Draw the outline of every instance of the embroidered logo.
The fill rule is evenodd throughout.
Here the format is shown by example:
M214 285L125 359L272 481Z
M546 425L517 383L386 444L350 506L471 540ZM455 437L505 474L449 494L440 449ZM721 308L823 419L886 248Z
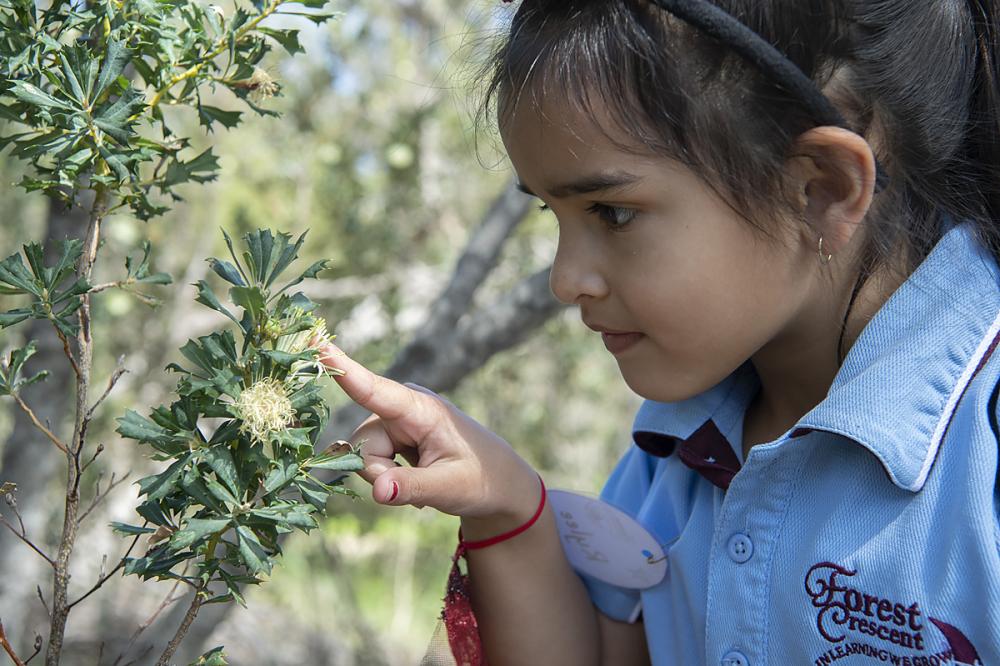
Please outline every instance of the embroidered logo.
M935 618L926 616L917 601L908 599L891 599L862 590L854 579L858 572L831 562L821 562L811 567L805 577L805 590L817 612L815 624L819 633L827 642L838 645L816 658L815 666L825 666L851 655L863 655L882 662L907 666L935 666L949 664L981 666L982 662L974 646L956 627ZM848 637L859 640L849 643Z

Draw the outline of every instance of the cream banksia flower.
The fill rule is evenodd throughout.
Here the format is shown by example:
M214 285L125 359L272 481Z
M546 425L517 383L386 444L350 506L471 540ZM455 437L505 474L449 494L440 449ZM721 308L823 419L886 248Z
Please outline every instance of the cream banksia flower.
M339 374L340 372L332 369L320 362L318 353L336 338L329 333L325 319L321 317L314 317L315 323L308 329L285 335L279 336L274 344L275 350L292 354L296 354L311 350L317 353L312 360L304 360L293 363L290 369L290 375L302 380L327 374ZM289 316L279 322L279 327L291 327L294 322L302 318L304 314L301 309L292 307Z
M275 96L280 91L280 86L267 71L257 66L248 82L248 87L250 91L249 98L255 103L259 104Z
M247 435L255 441L266 444L271 433L284 430L291 424L295 416L295 412L282 382L271 377L266 377L243 390L235 404L237 415L241 421L240 432Z

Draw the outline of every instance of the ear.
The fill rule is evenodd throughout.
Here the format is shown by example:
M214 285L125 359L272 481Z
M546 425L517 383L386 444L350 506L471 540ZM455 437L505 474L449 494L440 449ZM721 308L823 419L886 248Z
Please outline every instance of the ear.
M876 174L875 158L872 149L864 138L846 129L830 126L823 126L809 130L798 137L793 145L788 170L800 199L800 209L815 235L824 237L824 250L835 255L846 247L861 224L872 203Z

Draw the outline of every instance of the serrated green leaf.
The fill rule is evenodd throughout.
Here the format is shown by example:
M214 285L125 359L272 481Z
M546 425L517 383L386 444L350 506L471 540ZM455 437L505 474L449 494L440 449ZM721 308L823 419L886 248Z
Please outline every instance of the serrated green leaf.
M155 528L141 526L137 526L119 522L111 522L109 525L115 533L125 536L129 536L153 533L156 531Z
M198 289L198 294L196 301L205 305L223 314L236 323L240 323L233 313L221 304L214 292L205 280L200 280L194 284Z
M214 479L203 479L205 485L211 494L216 497L219 501L235 506L241 505L240 504L239 500L220 483Z
M317 25L321 25L331 19L340 17L343 12L327 13L312 13L288 11L280 12L280 15L287 16L298 16L309 20Z
M175 550L187 548L211 535L226 529L231 523L231 519L227 518L221 519L206 519L190 518L184 526L172 535L169 542L170 547Z
M189 555L185 553L181 553L170 555L168 549L164 546L155 548L143 558L130 558L126 561L125 574L138 574L145 579L155 576L163 576L174 566L188 559Z
M268 521L282 527L297 527L306 531L313 529L318 526L313 515L315 509L309 505L280 505L280 506L251 510L250 515L260 519Z
M262 572L271 573L272 564L268 554L252 531L248 528L243 526L237 526L237 531L239 543L239 552L249 571L255 575Z
M261 349L260 354L269 358L276 364L285 368L289 368L294 362L304 360L311 360L315 353L310 350L293 354L277 350L273 350Z
M111 84L115 82L124 70L130 59L130 55L125 42L114 38L108 39L105 55L93 94L95 98L100 97Z
M69 87L69 92L79 103L84 104L86 100L86 95L73 67L65 52L60 53L61 66L63 75Z
M125 259L125 266L128 279L139 283L150 284L165 285L172 284L173 280L172 276L165 272L151 273L149 266L149 257L151 250L151 246L148 240L144 240L142 244L142 249L143 255L137 266L133 266L133 260L131 254L127 255Z
M326 268L330 260L320 260L312 264L301 274L295 279L285 285L277 293L282 293L291 287L299 284L306 279L313 279L317 277L318 273Z
M218 646L200 656L195 662L191 662L190 666L227 666L228 663L223 652L223 646Z
M210 148L189 161L171 161L163 178L163 184L168 187L187 182L207 183L215 179L219 168L218 160Z
M321 485L309 479L299 479L294 484L300 492L302 499L312 505L320 512L325 512L330 493Z
M264 295L258 287L254 286L245 287L235 286L229 289L230 299L237 305L245 310L255 320L259 320L266 307Z
M143 478L138 481L140 489L140 495L147 495L147 499L151 501L157 501L165 497L178 487L178 481L188 460L186 456L176 461L163 472Z
M224 514L228 513L227 507L216 498L208 489L204 481L200 476L196 468L190 468L185 473L181 480L181 486L186 493L204 506L219 514Z
M227 443L238 437L240 424L234 420L226 422L213 433L210 444Z
M285 487L294 479L298 472L299 467L295 460L289 457L283 457L275 462L275 467L270 472L266 478L264 484L264 491L269 494Z
M275 29L266 27L258 26L257 31L275 40L287 51L290 56L304 51L299 41L298 35L299 31L294 29Z
M242 111L228 111L215 107L207 105L198 105L199 123L211 132L214 123L219 123L227 129L230 129L238 125L241 121Z
M151 501L145 501L136 508L137 513L151 523L158 526L164 526L171 523L157 502Z
M364 469L364 462L362 457L358 455L349 453L335 457L319 458L304 462L303 467L310 469L323 469L341 471L359 471Z
M227 446L212 446L202 452L202 458L215 472L219 479L237 499L244 494L237 474L235 462Z
M115 431L124 437L149 444L168 453L175 453L187 449L187 443L190 437L190 433L172 431L139 414L133 410L129 409L124 416L117 419L118 426Z
M3 260L0 264L0 281L13 287L18 289L23 293L30 293L41 299L41 292L39 286L36 282L34 277L24 264L20 253L14 253Z
M19 80L10 81L11 85L10 92L19 99L30 104L49 109L56 109L64 111L74 111L73 107L68 103L54 97L31 83Z
M0 328L5 328L21 322L31 317L33 313L32 310L20 308L19 309L11 310L0 314Z
M269 287L298 255L300 249L304 242L307 232L303 232L293 245L288 243L289 237L284 237L283 248L269 273L265 285Z
M77 239L67 239L60 242L61 247L60 256L56 264L47 276L47 281L50 287L57 285L70 273L76 269L77 262L82 255L83 249L83 244L81 240Z
M247 286L237 268L232 263L214 258L207 259L213 271L227 281L237 286Z

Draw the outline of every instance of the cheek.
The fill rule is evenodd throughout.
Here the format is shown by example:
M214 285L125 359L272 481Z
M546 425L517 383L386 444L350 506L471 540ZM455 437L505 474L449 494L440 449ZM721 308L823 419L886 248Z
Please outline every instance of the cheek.
M786 254L763 242L720 236L713 242L702 242L655 252L650 248L643 252L646 280L633 291L631 309L640 316L644 331L650 338L658 360L646 359L627 368L626 379L637 393L658 400L685 399L711 388L732 373L787 325L798 306L797 269Z

